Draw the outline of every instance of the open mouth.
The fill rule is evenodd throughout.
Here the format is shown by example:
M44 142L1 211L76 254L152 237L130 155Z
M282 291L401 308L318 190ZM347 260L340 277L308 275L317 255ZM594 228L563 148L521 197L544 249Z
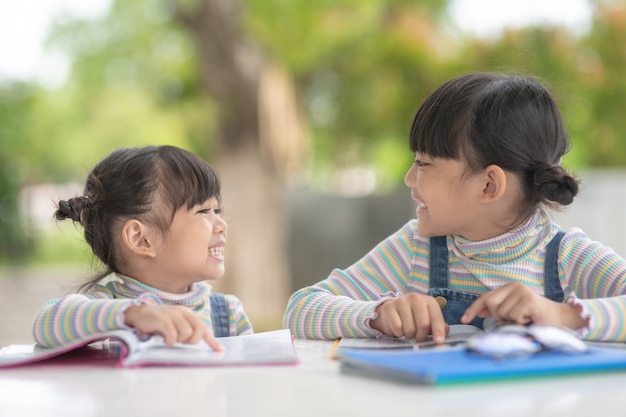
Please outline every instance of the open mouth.
M224 246L222 245L218 245L220 246L214 246L209 248L208 251L211 256L215 256L219 257L224 255Z

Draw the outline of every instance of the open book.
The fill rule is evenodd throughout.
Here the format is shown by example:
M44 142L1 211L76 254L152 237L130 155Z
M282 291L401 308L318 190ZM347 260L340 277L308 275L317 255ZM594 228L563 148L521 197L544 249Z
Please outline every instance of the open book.
M375 350L382 349L409 349L418 350L436 347L430 335L428 339L422 342L418 342L404 338L383 338L379 339L371 338L342 338L339 342L338 349L371 349ZM484 331L474 326L462 324L450 325L450 331L446 337L445 344L437 347L460 347L466 344L469 339L474 335L484 333Z
M62 347L46 348L33 344L11 345L0 349L0 369L39 362L54 358L68 357L66 363L72 363L73 357L77 361L85 360L90 362L112 358L119 366L126 367L153 366L214 366L237 365L285 365L299 363L290 330L284 329L247 335L218 338L225 349L222 353L214 351L203 341L195 345L179 344L169 348L159 336L153 336L145 340L140 340L132 330L119 330L98 334Z

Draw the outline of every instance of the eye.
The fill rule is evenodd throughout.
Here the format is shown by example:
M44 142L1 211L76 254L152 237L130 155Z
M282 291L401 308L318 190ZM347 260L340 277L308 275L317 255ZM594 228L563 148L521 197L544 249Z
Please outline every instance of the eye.
M212 210L216 215L220 215L223 211L223 209L221 208L203 208L199 210L198 209L198 213L205 214L207 214L211 212Z
M413 162L419 167L424 167L428 165L430 165L426 162L422 161L418 159L417 159Z

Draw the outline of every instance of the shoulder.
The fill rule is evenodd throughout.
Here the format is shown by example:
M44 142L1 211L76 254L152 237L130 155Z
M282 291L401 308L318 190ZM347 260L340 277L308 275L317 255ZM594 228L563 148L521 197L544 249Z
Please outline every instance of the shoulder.
M245 314L243 304L237 296L230 294L225 294L212 292L210 295L212 307L213 308L216 304L219 305L223 303L231 315Z
M119 276L115 273L110 273L112 274L107 275L101 279L96 283L85 293L88 297L97 298L119 298L115 295L119 292L115 290L115 285L124 285L124 280Z
M234 326L234 335L241 335L254 333L251 321L244 309L243 304L236 296L229 294L222 294L228 308L230 317L232 322L231 326Z
M401 228L387 239L395 243L399 243L411 247L420 246L424 246L428 244L429 240L430 239L420 236L418 232L418 224L416 219L411 219L401 227Z
M562 256L567 258L574 257L584 257L597 256L600 254L614 254L612 248L592 239L580 228L572 228L566 231L565 231L562 239L560 243L559 251Z
M230 294L222 294L223 297L228 308L231 312L241 311L242 312L244 311L243 304L237 296Z

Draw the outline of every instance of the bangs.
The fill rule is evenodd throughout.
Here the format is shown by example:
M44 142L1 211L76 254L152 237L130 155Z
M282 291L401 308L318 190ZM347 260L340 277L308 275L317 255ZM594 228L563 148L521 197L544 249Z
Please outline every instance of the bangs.
M460 159L473 153L470 141L470 130L474 121L474 110L481 91L486 85L493 81L495 77L490 74L476 74L456 78L445 83L428 96L416 113L410 130L410 147L412 151L422 153L436 158L451 159Z
M185 204L189 209L196 205L202 204L211 198L216 198L221 203L220 182L217 173L206 161L191 153L177 148L162 146L159 152L159 174L160 180L159 191L162 195L162 201L172 209L172 213Z
M460 159L461 138L465 136L466 124L461 122L467 118L462 117L457 113L450 111L446 106L441 103L437 103L437 98L432 96L425 101L416 114L411 127L410 136L410 147L413 152L427 155L434 158L451 159Z

